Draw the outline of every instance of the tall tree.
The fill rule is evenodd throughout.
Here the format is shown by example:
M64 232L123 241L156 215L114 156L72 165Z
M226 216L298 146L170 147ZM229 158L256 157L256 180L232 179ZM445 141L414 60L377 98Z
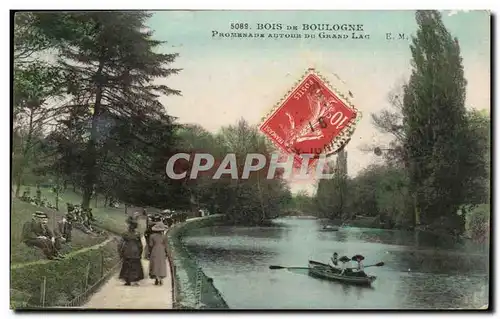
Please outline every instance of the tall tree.
M88 135L83 162L84 173L82 186L83 192L82 206L88 207L94 189L99 179L100 160L104 157L103 144L111 130L106 123L112 120L112 125L123 134L122 142L141 143L143 147L154 147L137 132L146 129L150 119L156 119L168 125L172 120L166 113L164 107L158 100L160 95L180 94L180 92L154 81L175 74L180 70L168 67L178 55L158 53L163 42L152 39L152 32L146 27L145 22L152 14L139 11L137 12L88 12L66 13L42 13L39 18L40 24L57 36L65 39L64 46L59 47L58 66L65 71L65 79L68 84L68 93L76 97L72 107L79 108L91 108L92 112L88 120ZM57 24L73 26L78 37L58 28Z
M452 37L446 28L438 11L416 11L416 18L418 29L410 47L412 54L412 72L409 82L404 89L403 111L406 148L409 159L410 190L414 197L416 222L431 222L440 216L446 216L452 224L451 228L459 231L463 231L463 220L456 213L465 192L464 181L466 177L463 170L466 165L466 157L468 150L463 146L467 133L465 116L466 112L464 104L466 84L458 40Z

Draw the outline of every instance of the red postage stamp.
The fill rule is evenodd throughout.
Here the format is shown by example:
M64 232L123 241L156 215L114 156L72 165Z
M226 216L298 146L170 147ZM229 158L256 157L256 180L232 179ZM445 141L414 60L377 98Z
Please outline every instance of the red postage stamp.
M259 128L261 132L271 139L276 146L284 152L290 154L295 154L295 167L302 165L302 158L299 154L311 154L315 155L310 165L314 164L321 154L328 156L335 154L348 140L354 129L359 111L349 103L347 99L327 86L327 82L313 69L309 69L303 78L263 121Z

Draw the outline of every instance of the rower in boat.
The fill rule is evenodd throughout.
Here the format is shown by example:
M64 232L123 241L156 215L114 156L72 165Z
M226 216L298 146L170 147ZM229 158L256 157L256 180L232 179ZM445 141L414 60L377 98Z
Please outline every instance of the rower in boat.
M334 252L333 257L331 259L333 266L333 268L337 268L338 264L338 253L336 252Z
M358 254L354 256L351 259L357 263L356 271L354 271L355 274L359 276L366 276L366 275L364 271L364 267L362 261L365 259L364 256Z

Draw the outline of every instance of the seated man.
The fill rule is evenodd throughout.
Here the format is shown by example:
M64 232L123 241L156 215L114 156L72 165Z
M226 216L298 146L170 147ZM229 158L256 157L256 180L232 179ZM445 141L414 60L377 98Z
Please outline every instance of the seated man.
M61 259L63 256L59 253L61 241L55 238L54 234L48 227L48 215L42 212L38 211L33 214L32 220L25 223L23 227L23 232L22 237L25 244L32 247L36 247L40 248L48 259Z
M333 268L337 268L338 264L338 253L336 252L334 252L333 257L331 259L333 266Z
M25 201L29 201L31 200L30 196L30 192L28 188L27 190L24 191L21 197L22 200Z
M92 208L88 208L87 210L86 208L86 214L89 220L92 221L96 221L96 220L93 215L92 210Z

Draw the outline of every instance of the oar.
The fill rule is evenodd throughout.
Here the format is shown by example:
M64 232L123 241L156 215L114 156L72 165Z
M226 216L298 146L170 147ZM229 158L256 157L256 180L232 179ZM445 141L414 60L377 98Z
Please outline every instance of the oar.
M270 264L269 269L277 270L275 269L310 269L307 267L289 267L273 265L271 265Z
M378 267L383 266L386 264L383 262L379 262L379 263L371 265L364 266L364 268L371 267L375 267L373 266ZM347 269L357 269L357 267L350 267Z

